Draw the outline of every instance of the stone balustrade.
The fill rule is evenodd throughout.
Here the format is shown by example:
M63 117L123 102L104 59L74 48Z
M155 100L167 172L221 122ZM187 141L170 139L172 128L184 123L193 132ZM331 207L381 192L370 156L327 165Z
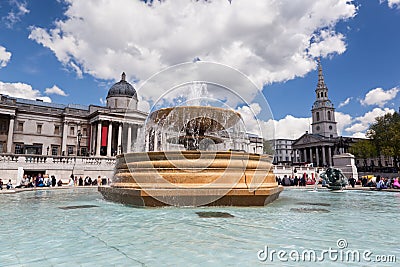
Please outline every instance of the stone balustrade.
M18 169L22 169L25 173L39 173L51 175L55 175L65 180L67 180L71 174L81 176L89 176L94 177L103 176L112 177L115 164L115 157L91 157L69 156L57 156L16 154L0 153L0 167L1 177L3 180L10 179L17 181Z

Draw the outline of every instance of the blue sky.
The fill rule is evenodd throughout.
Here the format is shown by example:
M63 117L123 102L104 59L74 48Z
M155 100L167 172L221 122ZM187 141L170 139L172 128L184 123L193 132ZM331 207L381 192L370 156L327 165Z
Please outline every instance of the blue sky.
M362 136L374 117L400 108L400 66L398 62L400 58L400 0L381 1L377 0L353 1L263 1L217 0L206 3L181 0L158 2L150 6L134 0L111 0L99 2L94 0L41 1L0 0L0 93L20 97L63 103L90 104L103 105L109 87L120 78L121 71L126 71L128 80L138 86L151 75L169 66L198 58L229 65L249 76L262 91L272 110L274 121L261 121L261 128L276 127L276 137L297 138L309 127L312 105L315 98L314 91L317 83L316 58L320 56L330 97L337 110L336 116L341 134L348 136ZM145 92L138 92L144 110L155 100ZM256 112L262 118L263 109ZM245 89L238 93L247 94Z

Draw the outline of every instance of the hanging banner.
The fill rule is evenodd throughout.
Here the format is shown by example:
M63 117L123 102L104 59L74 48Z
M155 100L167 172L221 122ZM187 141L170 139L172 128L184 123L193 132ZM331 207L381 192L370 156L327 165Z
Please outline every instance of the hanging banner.
M107 146L107 142L108 130L108 126L102 126L101 144L101 146Z

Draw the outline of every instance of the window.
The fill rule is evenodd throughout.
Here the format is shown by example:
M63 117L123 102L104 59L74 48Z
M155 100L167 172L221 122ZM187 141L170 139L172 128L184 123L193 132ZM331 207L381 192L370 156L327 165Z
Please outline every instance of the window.
M328 120L331 120L331 112L329 111L327 112Z
M316 120L319 121L320 119L320 117L319 112L316 112Z
M71 155L74 154L74 146L68 146L67 149L67 155Z
M117 108L118 104L118 99L115 99L114 102L114 107Z
M21 131L22 133L23 130L24 122L18 121L17 127L17 131Z
M82 156L86 156L88 154L87 147L81 147L80 150L81 148L80 155Z
M318 132L320 130L320 126L317 126L316 129Z
M41 134L42 132L42 124L37 124L37 134Z
M70 128L70 135L75 135L75 128L76 127L72 126Z
M23 144L17 143L15 145L15 154L23 154Z
M7 134L8 128L8 121L4 120L1 120L0 123L0 133L3 134Z
M55 125L54 128L54 135L60 135L60 125Z
M52 145L51 148L51 155L53 156L57 156L58 154L59 148L60 147L56 145Z
M87 136L87 128L82 128L82 134L83 136Z

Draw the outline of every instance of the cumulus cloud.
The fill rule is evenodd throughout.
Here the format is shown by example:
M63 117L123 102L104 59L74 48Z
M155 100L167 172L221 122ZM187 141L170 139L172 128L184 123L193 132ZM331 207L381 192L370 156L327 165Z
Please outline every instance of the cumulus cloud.
M5 67L8 63L10 59L12 54L11 53L11 52L6 51L6 48L2 46L0 46L0 68Z
M343 130L344 128L352 123L352 117L348 114L343 113L339 112L335 112L335 120L337 121L337 125L338 135L343 135Z
M62 96L68 96L64 91L57 86L55 85L52 86L54 87L48 88L45 89L45 94L51 95L49 94L54 94Z
M33 86L23 83L5 83L0 81L0 94L3 94L8 95L12 97L30 99L34 100L39 99L43 100L45 102L51 102L51 98L44 96L42 96L39 90L36 90L31 87Z
M391 8L400 8L400 0L387 0L388 6ZM381 3L384 2L386 1L381 1Z
M178 0L154 1L150 4L143 1L121 0L117 1L105 0L100 2L96 0L68 0L64 20L55 21L53 28L32 27L29 38L53 51L59 61L75 71L80 77L84 72L101 79L113 79L118 76L123 68L130 80L143 80L164 68L182 62L191 62L194 58L226 64L240 70L254 81L259 89L265 84L303 76L317 67L313 57L344 53L346 48L345 37L334 29L337 22L354 17L357 11L355 4L347 0L305 1L247 1L243 0L227 1L198 1Z
M340 103L339 102L338 108L344 107L344 106L348 105L352 98L353 97L348 97L347 99Z
M395 98L397 94L400 90L400 88L396 87L393 88L386 91L381 88L376 88L369 91L366 95L364 99L360 100L361 105L378 105L379 107L383 107L387 102Z
M285 118L278 120L270 119L266 121L257 118L257 117L261 111L261 107L256 103L250 104L252 105L242 107L237 110L241 115L243 120L246 127L246 132L256 134L268 140L285 138L286 139L297 139L307 131L309 131L310 127L311 118L297 118L291 115L287 115Z
M365 135L366 130L369 128L370 124L374 123L376 117L382 116L388 113L392 113L396 111L394 109L384 108L375 108L372 110L367 112L363 115L355 118L352 120L352 124L345 129L345 131L353 134L353 136L358 135Z
M2 18L2 19L5 23L5 24L8 28L12 28L14 25L16 23L22 20L20 18L31 11L27 8L27 3L23 1L11 0L10 3L11 6L12 4L12 9L8 14L7 16Z

